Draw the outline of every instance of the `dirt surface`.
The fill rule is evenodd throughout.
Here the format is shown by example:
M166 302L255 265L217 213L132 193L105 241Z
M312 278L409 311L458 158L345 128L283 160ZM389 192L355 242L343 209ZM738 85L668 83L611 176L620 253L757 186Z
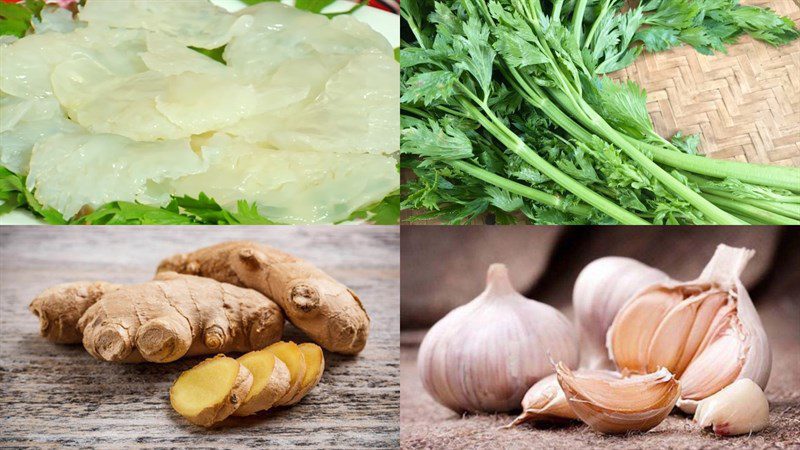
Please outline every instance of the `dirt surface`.
M800 265L800 255L797 251L800 239L795 235L783 241L776 258L776 267L764 281L750 290L767 332L773 352L773 363L771 377L766 391L770 404L770 426L762 432L749 436L722 438L698 429L688 416L676 412L650 432L625 436L605 436L594 433L590 428L577 422L564 426L535 426L527 424L512 430L497 429L513 419L511 414L478 415L459 415L438 404L424 391L416 371L417 346L425 331L405 332L401 334L401 448L444 448L618 449L660 448L664 449L767 448L800 448L800 295L800 279L797 275L797 269ZM569 305L563 305L562 310L571 315Z

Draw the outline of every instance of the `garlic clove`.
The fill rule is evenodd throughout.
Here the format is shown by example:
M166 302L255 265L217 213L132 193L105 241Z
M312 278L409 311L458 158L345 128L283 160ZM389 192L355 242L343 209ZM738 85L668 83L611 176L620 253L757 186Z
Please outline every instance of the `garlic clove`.
M626 302L643 289L654 284L666 282L670 279L664 272L648 266L632 258L611 256L597 259L586 266L578 276L573 291L573 304L576 323L579 333L581 353L580 367L588 369L611 369L615 366L609 358L606 346L607 332L617 314Z
M533 421L546 421L579 420L569 405L561 387L560 387L555 373L539 381L531 387L525 395L522 401L523 412L504 428L514 427L526 422Z
M645 375L635 375L627 378L615 379L604 378L595 374L579 373L573 372L563 364L559 363L557 367L557 378L571 407L577 416L597 432L608 434L618 434L634 431L646 431L656 426L666 418L674 406L680 394L680 386L674 376L667 370L662 368L656 372Z
M727 300L726 295L719 292L706 292L678 304L666 315L658 327L650 343L648 350L647 371L652 372L661 367L665 367L679 378L695 355L703 340L710 325L713 321L716 313Z
M738 380L716 393L704 399L698 403L696 412L693 420L702 428L712 427L714 433L721 436L730 436L750 433L759 431L767 427L769 423L769 406L768 401L761 388L750 379L744 378Z
M745 355L745 343L742 335L734 329L728 329L696 358L691 363L681 378L682 386L682 392L681 396L683 400L700 400L713 394L735 381L743 366Z
M610 355L620 370L626 370L632 373L647 373L647 357L650 344L659 326L671 309L680 303L683 297L680 293L658 289L654 289L641 294L632 302L627 303L618 314L609 330L609 336L610 348L614 350Z
M486 289L472 301L451 311L431 328L421 344L418 356L419 373L424 388L436 401L457 412L502 412L517 409L526 392L532 385L554 372L549 357L564 361L568 365L574 367L578 361L578 343L572 326L565 316L553 307L526 298L513 289L505 265L494 264L488 269Z

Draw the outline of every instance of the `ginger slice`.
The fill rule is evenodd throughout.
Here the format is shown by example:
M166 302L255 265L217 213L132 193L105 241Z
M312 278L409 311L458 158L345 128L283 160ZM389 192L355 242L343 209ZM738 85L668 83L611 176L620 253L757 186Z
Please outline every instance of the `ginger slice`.
M251 389L243 403L232 415L236 416L244 416L251 415L257 412L267 410L283 397L290 388L291 376L287 365L273 353L268 350L264 349L250 352L238 358L238 361L252 373L254 381Z
M265 350L270 351L286 365L290 374L290 387L287 391L273 406L280 406L287 405L301 389L306 370L306 364L304 354L296 343L292 342L281 341L267 347Z
M210 427L231 415L242 403L247 396L253 383L253 377L247 368L236 360L220 354L212 358L207 359L196 366L182 373L170 389L170 402L175 411L192 423L206 427Z
M303 354L306 365L306 370L298 393L285 405L292 405L297 403L310 392L310 390L318 384L324 371L325 363L322 349L318 345L311 343L303 343L298 346L300 350Z

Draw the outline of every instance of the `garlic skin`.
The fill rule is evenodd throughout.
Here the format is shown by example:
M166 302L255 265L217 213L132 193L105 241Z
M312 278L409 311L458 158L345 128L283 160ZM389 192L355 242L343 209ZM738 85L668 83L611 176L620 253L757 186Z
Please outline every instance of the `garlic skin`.
M502 412L518 409L521 400L530 386L554 372L549 357L564 362L566 366L575 367L578 361L578 342L571 324L564 315L552 307L526 298L515 291L510 283L506 267L501 264L491 264L487 274L487 287L479 296L470 302L451 311L431 328L421 343L418 358L418 368L423 386L436 401L456 412Z
M552 374L535 383L528 391L525 395L521 403L522 404L523 412L504 428L510 428L531 421L547 421L578 420L578 417L569 405L563 391L558 383L556 374Z
M755 252L750 250L720 245L702 273L696 280L681 283L672 281L653 285L639 292L622 307L607 333L607 345L610 357L622 373L643 374L663 365L681 381L681 397L676 405L685 412L693 413L699 401L717 392L738 379L749 378L762 388L766 386L771 371L771 350L762 324L747 292L738 277Z
M619 434L635 431L643 432L652 429L663 421L672 410L680 394L680 384L669 371L663 368L646 375L635 375L618 379L601 376L594 374L573 372L559 362L557 369L557 378L571 407L577 416L595 431L606 434Z
M586 266L578 276L573 291L573 304L581 351L580 367L590 369L613 369L614 365L608 356L606 345L606 334L617 313L629 299L643 289L654 284L667 282L671 279L667 274L631 258L610 256L597 259Z
M711 396L706 398L699 402L693 420L702 428L712 427L714 433L721 436L732 436L757 432L767 427L769 423L769 403L761 388L750 379L742 378L733 383Z
M510 423L502 428L510 428L526 422L534 422L543 421L556 422L572 420L579 420L569 403L557 379L557 374L553 374L544 378L532 386L525 395L521 404L523 412ZM600 379L621 379L620 373L603 370L595 370L579 369L572 372L577 374L594 376Z

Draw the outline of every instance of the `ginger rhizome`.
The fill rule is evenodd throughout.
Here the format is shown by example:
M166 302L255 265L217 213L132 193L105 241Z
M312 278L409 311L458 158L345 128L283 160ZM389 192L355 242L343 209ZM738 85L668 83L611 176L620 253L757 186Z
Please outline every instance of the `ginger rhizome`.
M238 409L250 391L253 384L253 376L245 366L235 359L221 355L217 355L202 362L196 366L182 373L170 389L170 401L173 408L181 415L194 424L206 427L210 427L228 417Z
M166 272L158 275L157 279L143 284L122 286L97 283L71 283L50 288L33 301L31 308L40 319L42 332L48 339L58 342L75 342L80 335L85 348L98 359L119 362L170 362L186 356L261 349L281 338L285 320L278 306L258 292L205 278ZM63 314L59 320L53 320L62 311L78 311L82 308L86 309L75 324L77 313Z
M308 262L270 247L250 242L228 242L209 247L190 253L176 255L161 262L158 271L171 271L206 277L257 290L280 305L290 321L326 350L346 354L356 354L364 348L368 336L370 320L358 297L348 288Z
M51 342L63 344L76 344L82 342L82 334L78 327L78 321L85 311L106 293L116 289L121 286L112 283L83 281L57 285L47 289L35 298L29 307L30 311L40 319L40 334Z

